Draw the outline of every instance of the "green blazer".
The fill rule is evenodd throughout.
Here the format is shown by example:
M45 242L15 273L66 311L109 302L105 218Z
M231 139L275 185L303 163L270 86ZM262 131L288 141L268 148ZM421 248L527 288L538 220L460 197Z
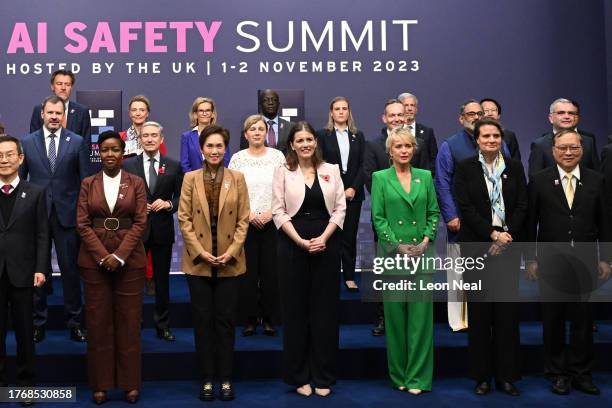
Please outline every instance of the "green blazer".
M426 235L432 243L435 240L440 214L433 182L430 170L412 168L411 188L410 193L406 193L401 185L394 167L372 173L371 209L373 222L379 241L379 255L382 251L387 256L396 251L398 244L420 244ZM431 254L434 246L430 245L425 255Z

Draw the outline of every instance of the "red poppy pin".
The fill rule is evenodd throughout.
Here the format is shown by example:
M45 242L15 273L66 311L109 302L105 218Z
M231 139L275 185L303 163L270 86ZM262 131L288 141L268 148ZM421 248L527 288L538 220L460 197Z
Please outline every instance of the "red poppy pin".
M320 176L325 182L329 182L330 178L331 177L327 174L321 174Z
M165 165L161 165L163 166L159 168L158 174L162 175L166 173L165 172L166 165L164 164Z

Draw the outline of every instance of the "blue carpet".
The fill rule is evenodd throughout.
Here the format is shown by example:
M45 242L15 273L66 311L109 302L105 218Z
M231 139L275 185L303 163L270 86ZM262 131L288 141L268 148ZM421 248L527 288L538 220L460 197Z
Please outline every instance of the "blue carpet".
M213 406L266 408L277 407L318 407L351 407L386 408L406 406L415 407L452 407L569 407L612 406L612 375L608 374L595 375L594 381L602 388L602 396L592 396L574 391L569 396L556 396L549 391L549 383L541 377L527 377L516 384L523 394L519 397L511 397L495 391L485 397L478 397L472 393L473 383L470 379L444 379L434 380L432 392L416 396L392 390L386 380L340 380L329 397L325 398L313 396L307 398L297 395L292 389L279 380L263 381L242 381L234 383L237 399L227 403L216 401L208 404ZM142 396L138 405L149 407L202 407L207 405L197 399L199 384L192 381L172 382L145 382L142 391ZM86 386L80 385L77 389L77 403L44 403L45 407L78 407L95 406L90 400L91 392ZM126 407L122 392L114 391L109 394L110 400L103 406L108 407Z

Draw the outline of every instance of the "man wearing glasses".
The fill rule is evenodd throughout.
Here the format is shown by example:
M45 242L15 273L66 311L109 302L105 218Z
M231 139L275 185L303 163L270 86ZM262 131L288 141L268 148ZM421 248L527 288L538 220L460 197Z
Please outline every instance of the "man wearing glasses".
M592 134L577 128L579 121L580 109L577 102L563 98L558 98L551 104L550 109L549 120L553 127L552 132L546 133L532 142L529 160L529 168L528 173L530 179L538 172L542 169L556 165L551 148L552 145L553 135L563 130L573 130L579 133L582 137L582 145L583 153L580 165L586 168L596 170L600 170L600 163L595 141L595 136Z
M492 98L483 98L480 102L484 113L484 117L491 118L499 122L501 117L502 108L499 102ZM504 141L507 145L512 158L521 161L521 153L517 138L514 132L504 127L502 136Z
M455 163L477 155L478 147L473 135L474 125L477 120L485 115L478 100L471 99L461 104L459 119L463 129L457 133L449 137L441 146L436 159L435 183L439 207L444 221L447 227L447 257L458 258L460 254L459 245L456 241L460 226L460 216L452 190L455 167ZM464 294L460 291L448 291L448 318L451 329L456 332L466 330L468 326L467 309ZM447 279L451 288L453 281L461 279L461 275L456 273L454 269L447 269ZM501 149L504 155L510 156L509 149L504 141Z

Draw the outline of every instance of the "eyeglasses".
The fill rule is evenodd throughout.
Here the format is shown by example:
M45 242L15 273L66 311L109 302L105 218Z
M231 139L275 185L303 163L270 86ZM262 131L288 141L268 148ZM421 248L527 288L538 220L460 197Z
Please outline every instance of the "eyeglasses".
M487 109L484 109L484 112L485 114L496 113L498 112L498 109L496 108L491 108Z
M579 112L575 111L556 111L555 114L561 116L567 115L572 116L578 116L579 114Z
M554 146L555 149L560 152L563 153L568 151L572 153L576 153L580 151L582 148L582 146L572 145L563 145L559 146Z
M0 160L5 160L3 159L9 160L9 161L14 159L14 158L18 156L18 154L14 152L10 152L6 154L4 154L0 153Z
M473 118L474 117L480 117L484 116L484 112L482 111L475 112L471 111L469 112L464 112L463 115L469 117Z
M211 114L213 112L212 109L198 109L197 112L199 114Z

